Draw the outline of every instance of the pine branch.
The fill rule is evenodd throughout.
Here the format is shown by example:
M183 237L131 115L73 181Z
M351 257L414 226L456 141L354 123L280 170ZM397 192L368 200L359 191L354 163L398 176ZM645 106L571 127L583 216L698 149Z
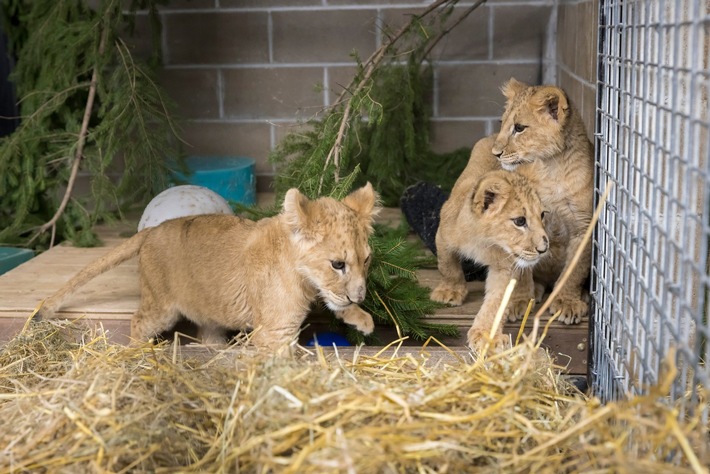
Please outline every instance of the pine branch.
M64 212L73 192L77 174L82 160L88 130L89 122L93 111L98 79L99 64L96 62L93 68L88 94L80 131L78 137L76 150L65 193L57 210L51 219L46 223L42 225L36 233L29 241L30 244L38 237L49 229L53 229L49 247L53 248L56 231L56 223ZM109 28L107 24L104 23L97 55L102 56L105 51L105 46L108 38Z
M335 165L334 176L336 183L340 175L341 153L347 130L350 122L350 118L356 98L367 86L377 68L386 57L387 52L391 50L394 45L423 18L443 5L449 4L453 7L459 0L437 0L428 7L422 14L414 16L407 24L402 27L384 44L377 49L364 63L364 73L360 80L354 79L357 83L354 87L345 88L336 101L336 105L342 103L345 95L350 93L350 99L345 102L342 119L334 143L325 159L323 170L317 190L319 195L323 192L324 176L331 162Z
M154 24L160 23L155 5L166 0L103 0L92 10L84 0L76 2L57 2L53 0L9 0L0 4L5 14L12 12L14 20L5 25L18 59L11 78L17 85L23 119L13 134L0 140L0 242L42 248L68 238L76 245L94 245L99 242L91 229L97 221L111 219L129 206L153 196L164 189L167 173L166 158L180 156L178 131L169 116L170 102L165 100L150 71L132 57L126 45L120 38L132 22L135 8L146 9ZM77 191L79 169L86 171L92 194L85 196ZM116 182L108 178L107 171L119 158L124 170Z

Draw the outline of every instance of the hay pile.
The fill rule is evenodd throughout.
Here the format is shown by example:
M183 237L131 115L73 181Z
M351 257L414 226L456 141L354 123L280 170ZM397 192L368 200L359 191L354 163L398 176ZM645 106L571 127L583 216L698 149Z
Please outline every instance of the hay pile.
M102 336L67 322L47 321L34 325L9 343L0 354L0 472L102 472L153 471L346 473L416 472L575 472L596 470L619 472L703 472L709 461L707 430L696 418L679 423L676 412L653 396L605 406L578 393L562 379L550 360L527 343L480 362L432 362L423 350L402 347L381 357L357 356L349 360L317 351L287 358L261 357L242 347L190 356L173 346L125 347L111 344Z

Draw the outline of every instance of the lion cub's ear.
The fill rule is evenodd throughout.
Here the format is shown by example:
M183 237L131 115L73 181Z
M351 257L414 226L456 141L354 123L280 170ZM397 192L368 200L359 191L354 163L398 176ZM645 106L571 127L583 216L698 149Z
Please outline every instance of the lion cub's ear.
M562 125L566 120L569 107L569 103L565 93L559 88L552 86L545 86L536 91L532 98L532 102L539 114L548 117Z
M373 216L377 214L381 210L377 206L378 197L372 185L368 182L366 185L352 192L342 200L345 205L357 213L361 219L365 219L369 222Z
M515 79L516 78L511 78L500 88L503 94L509 101L513 100L515 96L524 90L529 87L528 85Z
M473 207L475 211L481 214L489 213L494 214L501 210L505 203L506 197L509 191L508 183L500 178L496 177L484 178L479 183L474 193L473 200Z
M322 235L311 228L310 223L312 216L310 205L311 201L296 188L293 188L288 190L284 198L282 213L287 223L295 235L300 239L308 241L317 242L322 239Z

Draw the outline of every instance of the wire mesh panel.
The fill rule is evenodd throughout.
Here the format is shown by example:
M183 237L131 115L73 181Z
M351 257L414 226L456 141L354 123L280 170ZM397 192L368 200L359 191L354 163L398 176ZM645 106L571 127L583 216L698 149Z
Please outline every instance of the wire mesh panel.
M710 388L710 371L705 363L709 357L708 294L708 246L710 242L710 110L708 104L710 76L710 3L706 0L600 0L597 134L597 198L610 182L612 187L595 233L592 293L592 385L603 400L642 393L664 376L665 357L672 357L679 369L670 397L680 399L689 389L690 401L681 405L687 409L697 399L699 386Z

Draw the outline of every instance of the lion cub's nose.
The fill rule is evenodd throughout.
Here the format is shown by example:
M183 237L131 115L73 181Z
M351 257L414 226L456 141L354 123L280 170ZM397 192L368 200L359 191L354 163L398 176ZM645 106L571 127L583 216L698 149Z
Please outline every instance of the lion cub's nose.
M547 236L543 236L543 241L541 246L536 249L541 255L547 252L549 247L549 242Z
M356 290L353 297L348 296L348 299L353 303L358 304L362 303L365 299L366 293L366 288L363 284L356 289Z

